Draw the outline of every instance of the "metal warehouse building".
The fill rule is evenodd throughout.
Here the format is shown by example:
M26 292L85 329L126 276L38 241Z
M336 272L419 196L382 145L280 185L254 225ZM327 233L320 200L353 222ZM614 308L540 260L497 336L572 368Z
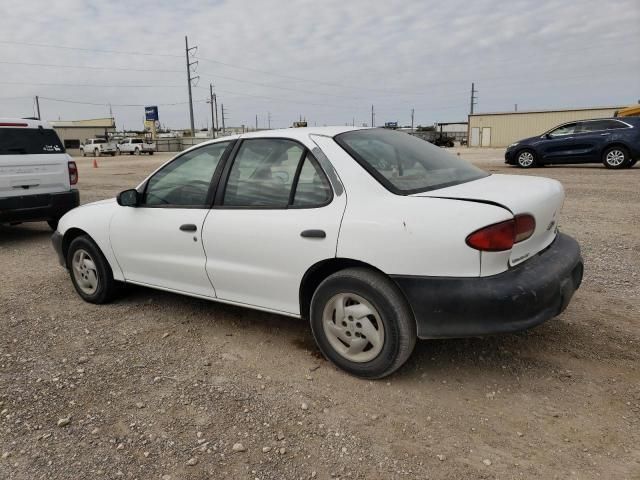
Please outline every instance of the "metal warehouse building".
M609 107L598 107L560 110L545 110L489 113L479 113L469 115L469 146L482 147L505 147L512 143L521 139L541 134L557 125L567 122L577 120L595 118L613 117L615 111L621 108L619 105Z
M65 147L71 153L79 153L80 144L85 143L87 139L104 137L115 132L115 122L113 118L100 118L96 119L67 121L51 121L49 122L62 140Z

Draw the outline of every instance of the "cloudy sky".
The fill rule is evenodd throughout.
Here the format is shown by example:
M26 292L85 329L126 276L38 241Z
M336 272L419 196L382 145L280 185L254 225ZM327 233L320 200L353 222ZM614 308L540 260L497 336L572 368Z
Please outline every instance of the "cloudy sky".
M260 128L266 127L269 111L272 127L285 127L302 115L312 124L370 123L372 103L376 112L376 124L392 121L409 124L411 109L415 109L415 124L464 120L469 111L469 89L473 80L479 92L476 111L496 111L536 109L629 104L640 100L640 2L636 0L511 1L343 0L180 0L131 1L39 0L16 2L3 1L0 23L0 116L33 116L33 95L40 95L42 116L47 120L108 117L110 104L119 128L142 128L143 105L159 105L161 123L178 129L189 125L183 36L199 48L195 55L199 80L193 91L196 127L206 127L211 120L207 97L211 81L228 114L227 125L255 125L256 114Z

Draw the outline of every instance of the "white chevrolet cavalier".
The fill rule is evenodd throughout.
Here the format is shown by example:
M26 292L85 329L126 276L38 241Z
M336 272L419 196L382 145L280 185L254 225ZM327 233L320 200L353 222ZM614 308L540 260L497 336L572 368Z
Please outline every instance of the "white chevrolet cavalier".
M581 283L583 266L579 246L572 238L558 232L558 217L565 196L561 184L555 180L524 176L491 175L418 138L391 130L328 127L259 132L214 140L184 151L155 171L135 189L123 191L117 198L80 206L62 217L52 242L79 295L88 302L103 303L112 299L117 282L130 283L309 320L318 347L327 358L353 375L376 379L394 372L409 358L417 338L465 337L527 329L561 313Z

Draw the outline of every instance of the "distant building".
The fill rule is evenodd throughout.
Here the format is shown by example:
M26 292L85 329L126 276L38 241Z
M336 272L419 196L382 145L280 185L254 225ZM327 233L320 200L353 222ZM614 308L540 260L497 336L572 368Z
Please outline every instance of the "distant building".
M476 113L469 116L468 130L469 146L480 147L505 147L512 143L524 138L542 134L557 125L567 122L584 119L613 117L615 112L622 107L612 106L610 107L599 107L551 110L540 110L485 113Z
M87 139L96 138L104 138L114 134L116 130L114 118L99 118L97 119L62 121L51 121L49 122L57 133L67 150L72 154L79 153L79 149L81 144L85 143Z

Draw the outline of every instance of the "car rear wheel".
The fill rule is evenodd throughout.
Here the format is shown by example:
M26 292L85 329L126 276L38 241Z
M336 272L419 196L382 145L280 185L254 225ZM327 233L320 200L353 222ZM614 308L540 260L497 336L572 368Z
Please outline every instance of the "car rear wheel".
M90 303L100 304L109 302L114 294L116 286L111 269L106 259L96 244L86 234L72 240L67 253L67 265L73 285L79 295L86 301Z
M381 273L363 268L350 268L331 275L320 284L314 294L311 302L310 317L311 328L317 344L324 356L342 369L355 376L372 379L381 378L391 374L403 365L412 353L416 340L416 325L410 308L396 285Z
M535 153L531 150L523 150L518 153L517 160L517 165L522 168L531 168L537 165L536 157Z
M134 155L139 155L140 153L140 151L137 147L134 151Z
M603 154L603 162L606 168L614 169L618 169L625 168L631 166L629 156L627 151L623 147L617 146L607 148Z

